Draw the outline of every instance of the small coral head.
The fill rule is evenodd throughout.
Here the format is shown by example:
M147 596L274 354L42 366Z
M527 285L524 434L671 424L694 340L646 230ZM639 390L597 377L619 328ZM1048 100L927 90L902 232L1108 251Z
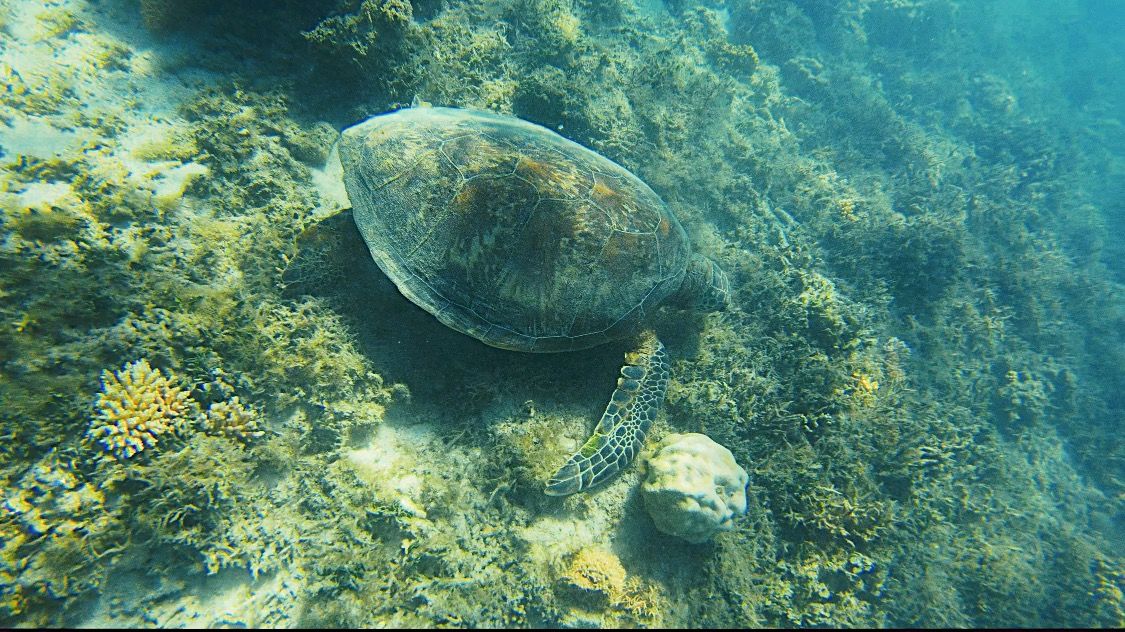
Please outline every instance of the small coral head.
M189 398L189 394L180 388L158 369L153 369L144 358L113 372L104 370L102 390L96 403L96 414L87 433L89 438L98 442L104 450L122 459L126 459L146 449L155 447L162 435L179 431L192 415L193 402Z

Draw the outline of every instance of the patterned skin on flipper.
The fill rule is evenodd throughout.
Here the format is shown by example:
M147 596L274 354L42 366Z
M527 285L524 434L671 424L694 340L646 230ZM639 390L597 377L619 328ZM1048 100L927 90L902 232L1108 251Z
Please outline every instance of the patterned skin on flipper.
M628 353L615 390L604 414L591 437L547 482L545 494L555 496L571 495L607 481L629 464L639 451L663 401L668 382L669 370L667 355L662 343L649 331L641 335L641 341L636 350Z

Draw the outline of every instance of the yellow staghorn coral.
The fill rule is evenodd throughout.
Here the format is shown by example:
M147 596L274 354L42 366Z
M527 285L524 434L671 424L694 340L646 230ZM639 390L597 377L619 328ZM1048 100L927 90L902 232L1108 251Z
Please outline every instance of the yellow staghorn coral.
M240 398L236 396L227 401L217 402L210 405L206 417L206 426L209 433L221 435L237 439L243 442L248 442L252 439L262 436L264 432L258 427L259 417L258 413L254 408L245 406L240 402Z
M161 435L179 431L196 416L194 400L189 399L189 394L178 387L158 369L153 369L145 358L124 366L119 372L103 371L103 387L96 405L97 413L86 436L98 441L105 450L120 458L130 458L135 454L156 445Z

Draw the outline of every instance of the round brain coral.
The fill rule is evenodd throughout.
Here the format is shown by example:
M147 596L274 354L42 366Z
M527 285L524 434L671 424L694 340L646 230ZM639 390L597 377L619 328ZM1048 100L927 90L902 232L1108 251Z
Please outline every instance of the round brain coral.
M749 476L735 461L730 451L705 435L694 433L671 435L661 442L654 456L648 461L646 478L641 488L646 508L660 531L696 544L707 541L719 532L732 529L734 517L747 512L746 488Z

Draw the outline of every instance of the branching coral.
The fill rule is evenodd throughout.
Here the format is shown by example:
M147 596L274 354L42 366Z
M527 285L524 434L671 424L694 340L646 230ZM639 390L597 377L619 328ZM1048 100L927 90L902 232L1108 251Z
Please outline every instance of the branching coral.
M790 624L801 626L836 625L843 626L878 625L882 623L881 615L871 607L882 591L885 572L871 558L857 551L838 550L831 553L811 552L804 555L796 562L778 561L777 568L785 579L775 587L770 601L777 600L773 605L784 611L785 620Z
M243 405L237 396L226 401L216 402L210 405L206 415L206 427L209 432L237 439L243 442L247 442L264 434L259 428L259 414L254 408Z
M1010 370L1005 375L1006 382L997 389L997 396L1006 419L1013 427L1020 424L1030 425L1043 418L1050 404L1051 383L1038 379L1034 372Z
M861 496L855 493L845 494L829 485L815 485L802 494L802 498L806 513L791 515L795 523L808 526L819 532L838 537L852 545L856 542L870 542L891 527L894 518L893 507L889 502Z
M164 449L144 461L120 469L128 479L127 485L140 487L130 495L132 505L128 507L134 526L134 534L144 534L163 547L165 563L176 559L195 560L195 569L213 573L224 567L244 567L253 574L270 571L286 561L285 554L288 525L279 525L272 512L272 507L253 483L254 462L249 451L240 449L235 440L199 432L187 437L178 449Z
M191 423L198 414L197 406L186 391L181 389L158 369L153 369L145 358L126 365L119 371L111 372L107 370L103 372L103 387L96 405L97 413L86 436L99 442L105 451L113 453L118 458L129 458L139 452L156 446L162 435L179 432Z
M1104 624L1108 627L1120 627L1125 626L1125 567L1116 560L1096 557L1094 567L1096 585L1089 595L1095 600L1094 612L1097 617L1098 625Z

